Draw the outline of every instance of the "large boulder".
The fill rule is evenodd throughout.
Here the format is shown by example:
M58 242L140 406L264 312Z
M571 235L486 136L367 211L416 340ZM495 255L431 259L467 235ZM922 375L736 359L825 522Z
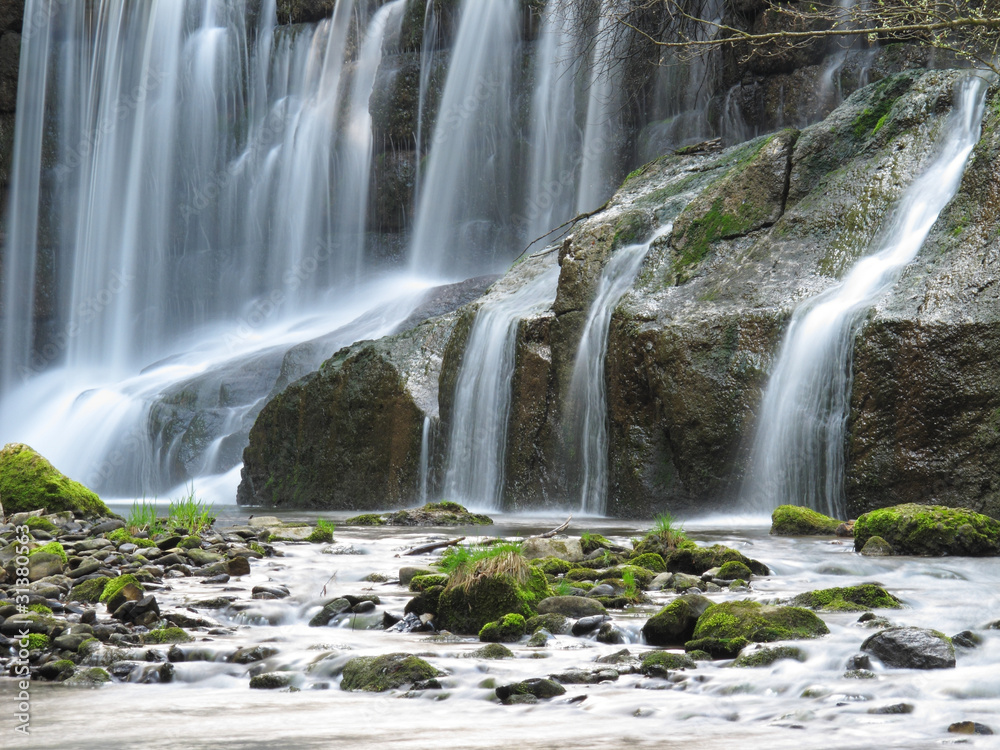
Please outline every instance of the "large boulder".
M872 537L880 537L890 544L896 554L911 555L950 555L979 556L1000 554L1000 521L966 509L914 504L904 504L869 512L860 516L855 525L855 548L860 552Z
M382 692L440 676L444 674L420 658L411 654L401 653L394 653L373 657L359 657L352 659L345 664L340 689L348 691Z
M11 443L0 449L0 496L3 500L5 512L10 515L46 508L49 512L74 511L90 516L108 516L112 513L96 494L81 484L65 476L41 455L26 445Z
M835 535L841 522L808 508L789 505L781 505L772 512L772 525L770 531L771 535L786 536L825 535Z
M710 600L698 594L687 594L676 599L662 609L645 623L642 629L643 636L648 644L656 646L682 646L693 637L697 621L712 604Z
M544 573L535 568L530 568L523 577L501 572L470 573L457 583L454 576L440 594L437 605L438 623L441 627L460 634L477 635L487 623L499 620L508 614L518 614L526 618L534 616L539 602L548 597L550 591Z
M810 610L796 607L765 605L749 600L740 600L715 604L705 610L698 620L691 640L686 645L687 650L705 650L715 656L734 656L748 644L813 638L828 634L829 630L824 622Z
M884 630L869 637L861 646L861 650L876 657L887 667L909 669L933 669L954 668L956 664L954 647L948 637L936 631L913 627L897 627Z
M826 611L865 611L877 608L902 608L900 600L877 584L865 583L859 585L818 590L802 593L792 598L791 605Z

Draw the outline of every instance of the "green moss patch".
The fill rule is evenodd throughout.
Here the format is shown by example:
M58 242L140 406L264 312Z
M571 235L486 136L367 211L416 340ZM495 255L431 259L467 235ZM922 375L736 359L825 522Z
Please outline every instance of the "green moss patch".
M510 575L501 573L467 578L464 583L456 584L453 578L442 592L438 601L438 613L442 627L460 634L478 634L487 623L501 619L504 615L514 613L529 618L535 615L537 603L551 594L544 572L536 568L531 568L523 582Z
M667 571L672 572L679 572L699 576L710 569L721 566L730 561L738 561L748 567L754 575L763 576L769 575L769 570L765 564L751 559L734 549L717 544L710 547L693 547L675 550L666 559Z
M643 568L658 573L667 572L666 564L662 556L656 553L646 553L637 555L629 560L629 565Z
M731 666L742 668L758 668L768 666L780 660L791 659L801 662L806 661L806 654L796 646L779 646L761 648L740 654Z
M96 578L90 579L74 585L71 590L68 596L68 601L72 601L94 603L100 601L106 585L110 579L104 575Z
M693 669L697 667L693 659L685 654L678 654L665 651L654 651L646 655L642 660L641 669L643 674L659 676L668 671L673 671L681 669Z
M81 484L68 478L60 472L47 460L28 446L21 444L7 444L0 452L0 494L7 514L32 511L44 508L50 512L67 511L78 511L88 516L108 516L112 513L96 494Z
M386 520L383 516L376 514L362 514L346 519L341 525L352 526L382 526L386 525Z
M946 555L981 556L1000 554L1000 521L967 509L915 504L905 504L873 511L862 515L855 524L855 549L860 551L871 537L878 536L890 544L896 554L937 556Z

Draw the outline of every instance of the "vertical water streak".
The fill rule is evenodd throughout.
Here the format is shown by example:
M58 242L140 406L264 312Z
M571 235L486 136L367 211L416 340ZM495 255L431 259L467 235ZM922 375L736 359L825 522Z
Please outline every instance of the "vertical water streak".
M372 119L369 104L382 56L383 43L392 19L401 16L407 0L394 0L378 9L370 22L354 69L349 102L349 113L338 152L339 158L332 191L335 197L335 222L331 234L338 246L344 272L349 279L356 280L361 277L364 263L365 231L373 153Z
M622 67L615 54L618 41L618 16L623 7L623 0L602 0L598 28L591 61L587 111L582 150L582 161L576 199L576 214L592 210L601 204L614 188L611 183L615 159L615 142L619 125L618 119L622 102L620 95Z
M428 488L429 472L431 419L429 416L425 416L422 427L419 481L420 502L422 505L427 503L428 499Z
M4 252L3 284L1 290L4 327L0 334L0 394L6 392L19 380L28 376L39 363L32 360L35 337L35 277L38 245L42 150L45 127L45 94L48 84L48 61L54 33L52 24L48 24L23 38L17 95L17 126L15 130L11 183L16 189L10 191L8 201L7 234ZM34 20L46 5L44 0L27 0L24 17Z
M581 23L578 0L550 0L545 9L539 39L539 48L534 67L535 88L533 94L530 144L531 156L526 194L527 199L522 220L529 241L542 236L574 215L576 196L575 186L583 159L582 146L583 135L574 122L576 109L575 94L579 64L578 50Z
M908 187L879 235L872 254L858 261L838 284L799 305L793 313L763 398L744 497L750 511L769 511L781 504L804 505L834 517L844 516L845 434L852 382L851 360L854 342L869 309L894 285L907 265L915 258L940 213L956 194L970 155L980 136L986 84L975 76L959 83L956 106L944 128L945 135L936 156L923 174Z
M435 62L435 53L437 44L438 26L438 21L435 10L435 0L426 0L420 56L420 78L418 100L416 139L416 163L414 183L414 203L418 205L420 201L422 184L422 166L424 150L424 129L425 109ZM411 0L415 2L420 0Z
M574 363L569 393L569 411L574 429L573 442L577 448L577 460L581 475L580 512L590 515L603 515L606 511L608 484L608 451L609 447L607 389L605 368L611 318L620 300L631 288L652 244L672 230L672 224L660 228L647 242L624 247L615 252L603 269L595 298L589 309Z
M555 298L559 269L555 263L510 295L488 301L479 309L466 346L456 384L452 412L452 424L445 484L445 498L479 507L495 509L501 508L509 415L517 331L521 319L548 310Z
M454 276L504 265L493 260L494 253L509 254L498 231L509 218L507 195L513 138L511 122L511 83L518 32L519 6L514 0L465 0L462 6L460 24L432 138L410 252L412 271L430 276Z

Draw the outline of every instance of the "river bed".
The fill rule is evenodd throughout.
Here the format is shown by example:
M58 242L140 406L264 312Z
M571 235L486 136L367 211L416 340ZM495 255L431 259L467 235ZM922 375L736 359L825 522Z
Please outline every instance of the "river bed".
M874 668L875 679L845 679L846 662L874 630L858 625L858 613L821 613L831 632L821 639L795 642L808 654L805 662L784 660L762 669L731 669L728 661L698 662L697 669L674 672L666 679L623 673L617 681L588 685L566 685L566 695L533 705L505 706L496 700L492 686L596 665L594 660L626 648L639 655L651 649L642 643L640 626L675 594L650 591L651 604L611 613L632 642L611 646L586 637L557 636L541 649L511 643L516 658L498 661L469 658L482 645L476 638L383 632L382 611L401 613L411 593L394 581L401 565L427 565L438 556L397 557L401 552L430 540L478 534L525 536L551 528L565 519L552 517L496 516L497 525L483 529L337 528L334 544L278 543L285 556L253 561L251 575L208 586L196 578L171 578L155 593L164 611L223 594L238 597L230 610L198 610L197 615L216 619L220 627L210 635L201 630L182 650L207 649L215 660L178 662L171 684L116 683L92 690L39 682L31 683L31 737L23 746L42 748L242 748L271 747L520 748L699 747L835 748L975 746L1000 747L998 736L965 736L947 733L952 722L975 721L1000 731L1000 631L985 628L1000 617L1000 558L868 558L857 555L848 539L770 537L763 519L718 519L685 523L685 529L699 544L721 542L769 565L772 575L752 580L752 591L709 594L713 601L742 598L780 600L804 591L876 580L904 601L906 609L879 611L895 624L934 628L949 635L973 629L983 640L976 650L957 649L957 669L925 671ZM340 668L351 657L392 652L416 653L444 672L441 691L352 693L339 690ZM321 602L341 594L378 594L382 604L371 614L348 616L335 627L308 627ZM591 530L623 545L646 530L648 523L575 518L568 534ZM271 670L295 671L297 692L250 690L249 675ZM223 660L237 648L266 643L279 651L264 662L240 666ZM281 600L250 600L251 587L270 582L287 585L292 596ZM10 714L0 715L4 747L18 746ZM219 524L246 523L241 509L229 508ZM361 580L377 571L391 580L376 584ZM0 692L10 693L14 681L3 680ZM287 518L316 518L300 512Z

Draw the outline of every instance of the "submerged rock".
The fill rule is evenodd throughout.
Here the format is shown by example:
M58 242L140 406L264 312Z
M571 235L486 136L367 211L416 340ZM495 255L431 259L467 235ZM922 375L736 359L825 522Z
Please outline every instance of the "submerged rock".
M552 680L543 678L535 678L498 687L495 691L498 698L505 703L517 696L530 695L540 699L547 699L559 696L566 693L565 687Z
M555 596L545 598L538 603L537 610L540 615L552 614L572 618L580 618L607 614L603 604L589 597L575 596Z
M806 661L806 653L801 649L794 646L762 647L757 646L749 649L744 649L732 664L733 667L744 668L756 668L769 666L780 660L791 659L801 662Z
M956 664L954 648L950 640L943 634L932 630L913 627L895 627L876 633L865 640L861 647L862 651L869 653L878 658L886 667L909 669L933 669L954 668Z
M1000 521L976 512L959 508L913 504L904 504L865 513L858 518L855 527L855 549L862 550L871 537L879 536L891 545L896 554L915 555L952 555L979 556L1000 554Z

